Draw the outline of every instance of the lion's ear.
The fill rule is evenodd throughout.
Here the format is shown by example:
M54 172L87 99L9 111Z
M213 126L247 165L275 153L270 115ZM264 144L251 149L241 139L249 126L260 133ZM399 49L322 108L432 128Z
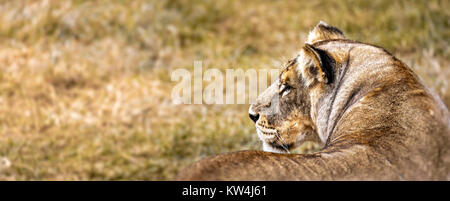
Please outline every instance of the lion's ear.
M338 28L331 26L326 23L322 21L321 20L309 34L306 43L309 44L313 44L313 43L325 40L334 39L344 39L345 37L343 33Z
M304 55L308 61L311 60L311 65L305 66L304 69L304 75L313 81L314 80L327 84L332 82L332 68L333 60L325 51L318 49L313 46L309 44L305 44L304 48L303 46Z

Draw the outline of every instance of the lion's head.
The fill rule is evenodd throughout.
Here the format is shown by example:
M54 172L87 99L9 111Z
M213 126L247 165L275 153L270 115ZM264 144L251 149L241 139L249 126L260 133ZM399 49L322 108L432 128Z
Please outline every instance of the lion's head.
M263 141L263 150L273 152L287 152L306 141L315 141L320 142L320 138L318 137L311 112L311 108L314 107L314 100L318 100L329 83L333 82L333 67L334 59L325 52L319 49L315 48L314 43L326 40L344 38L342 32L336 28L328 25L321 21L310 33L304 46L297 57L287 63L276 81L257 98L256 103L251 105L249 109L250 118L255 122L258 136Z

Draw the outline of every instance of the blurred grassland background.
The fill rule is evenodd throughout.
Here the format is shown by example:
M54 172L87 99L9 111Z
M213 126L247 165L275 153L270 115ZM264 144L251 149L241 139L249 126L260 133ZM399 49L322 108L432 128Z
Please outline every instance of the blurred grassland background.
M170 81L170 73L177 68L192 69L194 60L202 60L205 68L278 68L300 49L309 31L320 19L340 28L349 38L382 46L410 66L423 80L426 85L434 89L449 107L450 97L449 78L450 4L448 0L400 1L282 1L248 0L243 1L157 0L66 1L0 0L0 180L170 180L180 169L205 156L244 149L261 149L253 125L247 115L248 105L172 105L170 95L172 87L178 83ZM304 147L297 152L309 151Z

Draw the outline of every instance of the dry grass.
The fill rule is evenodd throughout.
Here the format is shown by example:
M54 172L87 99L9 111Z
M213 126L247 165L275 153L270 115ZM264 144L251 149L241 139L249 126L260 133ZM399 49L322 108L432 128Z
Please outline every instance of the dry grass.
M1 0L0 8L0 180L167 180L188 164L207 155L245 149L261 149L254 130L246 112L249 105L171 105L170 90L175 83L170 81L170 71L180 67L191 69L194 60L203 60L207 67L222 68L274 68L292 56L300 48L308 30L321 19L339 27L351 38L383 46L410 65L422 78L427 85L431 87L450 105L449 69L450 10L448 1L377 1L373 4L366 1L181 1L115 1Z

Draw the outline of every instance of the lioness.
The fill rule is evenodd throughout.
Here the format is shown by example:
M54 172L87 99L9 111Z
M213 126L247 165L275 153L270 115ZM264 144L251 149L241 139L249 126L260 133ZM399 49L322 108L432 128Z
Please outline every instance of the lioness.
M177 180L449 180L450 158L450 119L448 110L437 96L433 94L405 64L380 47L346 39L339 29L320 22L310 33L304 46L297 57L288 63L281 73L278 80L259 96L255 104L250 105L250 117L256 124L257 133L263 144L264 151L242 151L210 157L195 163L178 175ZM320 151L310 154L283 154L307 140L316 140L322 143L323 147Z

